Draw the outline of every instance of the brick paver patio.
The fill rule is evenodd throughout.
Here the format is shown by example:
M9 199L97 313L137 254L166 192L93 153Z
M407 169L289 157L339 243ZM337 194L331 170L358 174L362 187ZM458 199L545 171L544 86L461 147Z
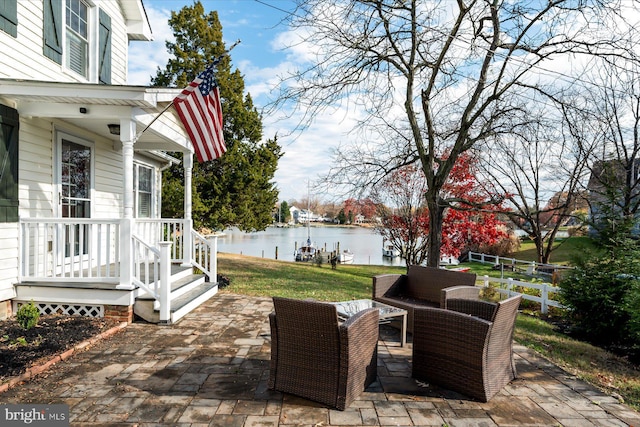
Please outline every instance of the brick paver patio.
M304 399L267 390L270 353L270 333L267 315L272 309L271 299L248 297L221 292L175 325L163 326L137 323L58 364L36 378L0 394L1 403L64 403L70 406L71 425L152 426L354 426L635 426L640 426L640 414L617 400L580 381L521 346L515 346L519 377L488 403L475 402L461 395L427 384L421 384L411 379L411 344L401 349L398 330L382 325L379 346L379 380L345 411L336 411Z

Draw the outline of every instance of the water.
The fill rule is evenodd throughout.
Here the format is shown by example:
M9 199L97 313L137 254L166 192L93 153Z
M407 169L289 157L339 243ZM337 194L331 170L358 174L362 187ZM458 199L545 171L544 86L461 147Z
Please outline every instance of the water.
M294 255L295 249L306 242L308 235L307 228L302 226L281 228L269 227L264 231L252 233L247 233L234 229L224 230L224 236L218 239L218 250L221 252L246 255L272 259L276 259L276 247L278 260L294 261ZM390 259L382 256L382 236L375 234L373 230L363 227L311 226L310 235L312 243L317 247L331 251L336 249L338 244L341 251L347 249L354 253L354 264L379 265L392 265L405 266L404 261L400 258Z

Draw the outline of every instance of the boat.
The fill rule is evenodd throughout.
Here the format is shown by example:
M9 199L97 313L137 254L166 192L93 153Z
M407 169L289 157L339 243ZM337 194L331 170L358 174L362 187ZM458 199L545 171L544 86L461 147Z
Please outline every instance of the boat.
M442 265L459 265L460 263L457 257L445 254L441 256L440 263Z
M400 256L400 252L392 245L394 244L387 243L383 243L382 253L383 257L394 258L395 258Z
M311 243L311 240L309 236L306 243L298 248L295 253L295 261L300 261L304 262L308 261L312 261L315 257L318 251L316 247Z
M354 260L354 253L347 249L339 253L339 257L338 261L343 264L353 264Z
M318 250L311 242L311 236L309 236L306 243L297 248L294 254L296 261L313 261L313 260L318 252Z
M319 253L319 251L312 243L310 235L310 226L311 218L310 214L309 197L309 183L308 186L307 209L307 233L308 235L306 243L302 245L298 248L296 248L294 255L296 261L304 262L313 261Z

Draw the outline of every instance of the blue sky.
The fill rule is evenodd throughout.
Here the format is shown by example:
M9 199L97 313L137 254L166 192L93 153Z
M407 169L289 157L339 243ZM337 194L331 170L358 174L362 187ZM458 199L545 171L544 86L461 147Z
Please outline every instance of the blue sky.
M303 55L284 49L285 42L295 35L281 21L294 6L291 0L205 0L201 1L206 11L217 10L223 29L223 39L228 48L238 39L242 41L231 53L232 63L244 76L247 91L251 94L259 109L270 100L270 91L274 89L279 75L297 65ZM295 120L280 120L272 115L265 115L263 121L265 138L271 138L277 134L279 143L283 148L284 154L275 177L275 182L280 191L280 199L290 201L294 199L300 200L307 197L307 179L314 180L329 169L331 160L331 149L345 137L347 123L342 119L339 125L330 117L318 117L314 125L302 134L295 137L286 136L295 125ZM154 42L132 42L130 46L128 85L149 85L151 75L155 75L157 67L164 67L169 57L165 47L165 40L173 38L167 22L171 12L180 10L183 6L194 4L190 1L158 0L143 0L154 36ZM329 197L320 194L316 197L327 199Z

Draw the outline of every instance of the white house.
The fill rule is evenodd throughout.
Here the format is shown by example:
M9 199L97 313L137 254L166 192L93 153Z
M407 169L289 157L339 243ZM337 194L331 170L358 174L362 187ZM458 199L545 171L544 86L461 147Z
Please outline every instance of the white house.
M191 217L191 175L193 150L172 106L162 113L181 89L153 88L126 85L129 42L151 40L151 29L141 0L56 0L30 1L0 0L0 319L10 316L20 304L33 300L44 313L56 312L111 317L132 321L134 312L150 321L171 323L217 292L215 240L208 240L193 231ZM185 200L185 219L160 219L161 172L177 160L166 153L184 152ZM194 266L206 274L193 275ZM205 275L214 278L207 283Z

